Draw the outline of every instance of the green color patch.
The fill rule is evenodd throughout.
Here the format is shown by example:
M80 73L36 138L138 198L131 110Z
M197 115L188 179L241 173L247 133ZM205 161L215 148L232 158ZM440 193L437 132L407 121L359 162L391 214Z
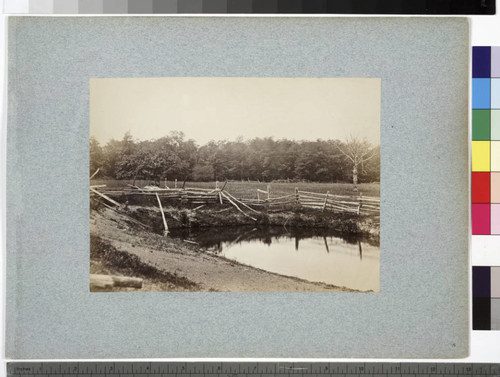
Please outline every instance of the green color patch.
M490 140L490 109L481 109L479 110L472 110L472 140Z

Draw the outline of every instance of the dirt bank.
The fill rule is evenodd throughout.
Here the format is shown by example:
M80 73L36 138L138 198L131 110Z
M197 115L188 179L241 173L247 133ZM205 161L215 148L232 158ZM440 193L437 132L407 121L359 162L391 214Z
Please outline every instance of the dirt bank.
M355 290L321 283L315 283L291 277L284 276L241 264L224 258L206 253L201 247L155 233L140 225L136 221L144 222L148 228L154 225L149 223L152 216L141 214L141 211L156 211L152 208L130 208L126 214L105 208L91 210L90 222L91 240L91 257L90 272L140 277L144 278L143 291L217 291L290 292L355 292ZM211 226L220 225L236 216L245 217L230 210L224 217L210 215L208 211L204 216L197 216L204 212L189 210L178 210L169 212L169 224L175 225L175 220L180 224L187 222L194 226L193 221L199 226L205 221ZM294 224L305 219L301 216L291 219L285 214L280 214L286 217L279 220ZM270 216L268 221L272 224L278 217ZM136 220L130 220L133 215Z
M322 228L331 230L344 237L351 235L362 236L368 241L375 244L379 244L380 228L377 219L350 213L344 213L322 212L318 210L304 208L286 209L274 212L251 213L253 220L237 211L232 207L221 208L216 206L206 206L196 210L192 208L180 208L167 205L164 210L169 228L225 227L246 225L255 226L281 226L303 228ZM162 233L164 228L159 207L129 206L127 214L147 225L155 232Z
M379 216L360 215L350 212L335 212L328 210L315 209L292 205L285 205L271 209L261 205L255 211L248 208L242 207L246 215L239 212L230 203L197 205L188 202L180 204L179 200L162 198L164 210L169 228L186 228L245 225L260 226L282 226L304 228L325 228L335 231L344 237L351 235L362 236L373 243L379 243L380 231ZM157 200L154 195L108 195L121 204L127 203L127 210L129 215L145 223L155 231L159 233L163 231L163 225ZM93 202L97 207L101 206L99 201Z

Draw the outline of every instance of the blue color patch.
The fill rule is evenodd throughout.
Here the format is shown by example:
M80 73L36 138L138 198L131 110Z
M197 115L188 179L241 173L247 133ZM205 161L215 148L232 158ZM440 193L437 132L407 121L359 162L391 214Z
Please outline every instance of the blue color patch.
M472 109L490 109L490 78L472 78Z
M491 70L491 47L485 47L481 46L479 47L473 47L472 60L473 58L472 65L472 78L490 78Z

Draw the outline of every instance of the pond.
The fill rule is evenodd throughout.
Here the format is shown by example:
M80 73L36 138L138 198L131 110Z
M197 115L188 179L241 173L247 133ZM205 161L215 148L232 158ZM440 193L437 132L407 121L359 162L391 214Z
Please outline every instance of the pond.
M338 235L323 229L306 228L260 227L236 226L232 227L219 227L182 230L172 230L171 236L185 239L199 244L210 252L238 262L271 272L283 275L296 277L314 282L320 282L365 291L373 291L378 292L380 288L380 249L378 244L356 237L343 238Z

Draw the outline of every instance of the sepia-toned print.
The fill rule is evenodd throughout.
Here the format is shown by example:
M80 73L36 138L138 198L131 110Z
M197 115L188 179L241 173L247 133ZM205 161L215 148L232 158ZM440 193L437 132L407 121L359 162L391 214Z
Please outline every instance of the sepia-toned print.
M380 292L380 118L381 80L376 78L258 78L176 77L169 78L91 79L90 84L90 287L91 292L116 291L131 292L150 291L181 292Z

